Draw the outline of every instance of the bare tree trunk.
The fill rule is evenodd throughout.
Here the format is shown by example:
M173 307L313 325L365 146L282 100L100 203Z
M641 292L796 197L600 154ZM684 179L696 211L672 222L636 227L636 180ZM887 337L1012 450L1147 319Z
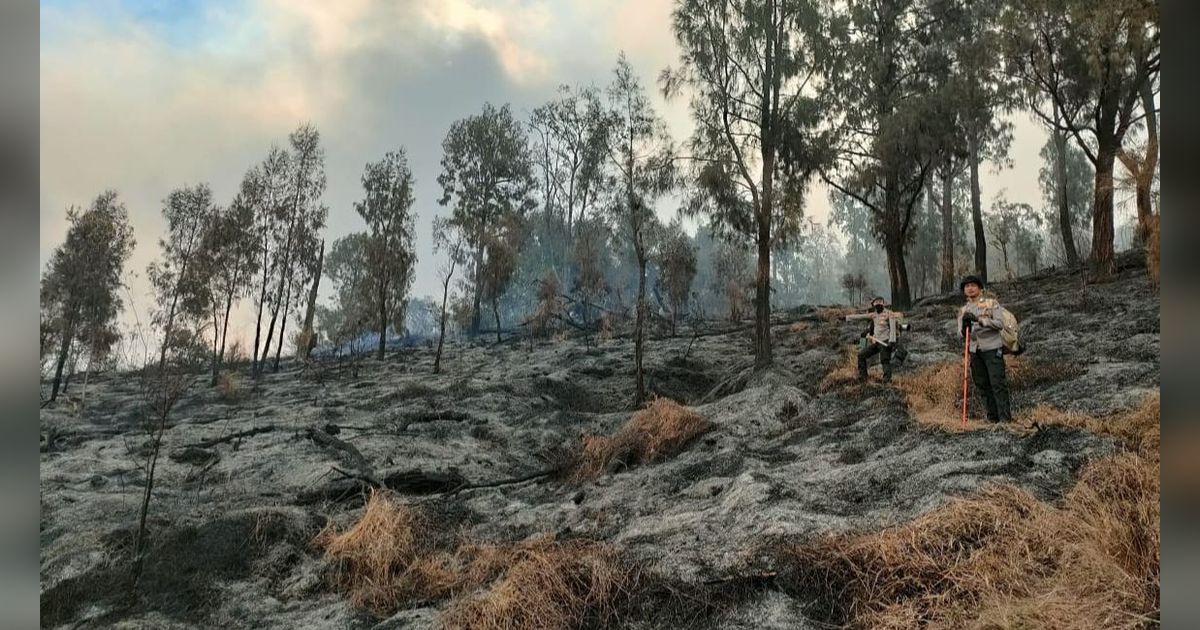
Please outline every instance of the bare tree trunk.
M975 242L975 259L976 271L982 280L986 283L988 279L987 272L987 248L981 209L981 194L979 180L979 166L980 160L978 142L973 136L968 139L969 151L969 161L971 188L972 219L974 228Z
M1142 105L1146 120L1148 139L1144 157L1131 154L1122 148L1117 150L1117 156L1135 180L1137 216L1138 220L1135 241L1139 247L1144 247L1149 227L1150 218L1153 214L1151 191L1158 155L1157 117L1154 108L1151 84L1147 81L1141 88Z
M941 279L940 288L943 293L953 292L955 288L954 247L953 232L954 234L952 196L953 172L951 160L947 159L943 172L941 208L942 237L941 242Z
M305 341L305 347L302 352L303 357L306 361L310 356L316 342L316 337L313 327L313 322L320 281L322 274L323 263L324 241L322 241L316 268L306 310L303 328L303 338ZM301 353L299 348L297 354Z
M386 288L384 281L380 281L377 293L377 299L379 303L379 321L378 325L379 337L377 352L377 359L383 360L385 355L386 343L387 318Z
M502 340L501 336L500 319L498 308L499 297L498 295L493 297L492 303L496 330L496 340L498 344Z
M1093 233L1090 261L1094 279L1103 280L1111 276L1115 269L1114 247L1113 186L1113 170L1116 149L1111 141L1105 142L1106 138L1102 137L1098 147L1095 177L1095 194L1092 213Z
M282 345L283 345L287 320L289 315L291 294L293 286L291 279L288 280L286 295L280 309L281 311L279 334L277 344L277 348L272 369L273 372L278 372L279 368Z
M212 387L217 385L220 367L223 363L227 340L227 332L233 299L232 300L232 293L227 296L220 338L220 348L214 360L212 370L211 383Z
M474 268L474 273L475 277L474 282L474 301L471 328L471 335L475 336L479 334L481 325L482 285L481 278L483 259L483 246L481 245L476 249Z
M634 232L635 246L639 272L639 284L636 314L635 335L635 378L636 382L635 405L639 408L645 401L645 391L643 365L644 347L644 337L643 333L646 307L645 292L645 278L646 258L640 227Z
M1058 189L1058 203L1059 227L1061 232L1068 267L1074 268L1079 266L1079 254L1075 244L1070 209L1070 201L1068 197L1067 164L1067 152L1068 148L1066 133L1055 130L1052 134L1056 152L1056 177Z
M443 299L441 309L440 329L437 349L433 369L434 374L439 373L446 328L446 313L448 297L448 289L454 270L454 262L452 257L449 271L443 283Z
M71 342L74 335L74 323L73 318L70 318L60 332L61 342L52 387L52 393L49 401L56 400L62 380L63 371L70 351Z

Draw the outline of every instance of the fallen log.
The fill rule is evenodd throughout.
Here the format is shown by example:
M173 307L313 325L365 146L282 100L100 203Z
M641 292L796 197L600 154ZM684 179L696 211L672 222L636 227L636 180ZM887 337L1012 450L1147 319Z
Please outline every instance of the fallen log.
M247 430L238 432L221 437L202 440L198 442L187 445L187 446L201 448L210 448L218 444L273 431L277 428L273 425L265 425Z

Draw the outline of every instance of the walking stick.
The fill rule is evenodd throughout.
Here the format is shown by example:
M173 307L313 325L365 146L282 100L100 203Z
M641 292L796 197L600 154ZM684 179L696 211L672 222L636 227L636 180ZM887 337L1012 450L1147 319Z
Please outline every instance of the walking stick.
M968 366L969 346L971 328L967 326L964 338L963 369L963 387L962 410L962 416L961 427L966 428L967 408Z

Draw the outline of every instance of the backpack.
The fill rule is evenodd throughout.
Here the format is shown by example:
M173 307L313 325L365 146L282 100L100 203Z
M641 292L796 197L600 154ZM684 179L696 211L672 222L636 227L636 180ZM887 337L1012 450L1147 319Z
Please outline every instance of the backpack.
M999 318L1002 324L1000 331L1003 344L1003 350L1005 354L1020 355L1025 351L1025 346L1021 341L1019 335L1019 324L1016 318L1009 310L1002 307L998 307L999 313Z

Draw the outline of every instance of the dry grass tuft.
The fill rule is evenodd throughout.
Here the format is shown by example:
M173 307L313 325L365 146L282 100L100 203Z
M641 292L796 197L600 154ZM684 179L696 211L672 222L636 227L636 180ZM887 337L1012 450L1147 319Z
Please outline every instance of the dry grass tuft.
M217 380L217 396L219 400L229 403L234 403L241 400L243 392L239 378L234 372L226 370L219 373Z
M896 377L894 381L905 397L906 404L915 421L920 424L951 432L986 430L1005 430L1021 433L1036 431L1040 426L1055 425L1083 428L1092 432L1112 435L1143 456L1157 458L1160 439L1160 397L1157 393L1147 396L1137 408L1103 417L1060 410L1046 404L1040 404L1030 409L1016 412L1012 423L994 423L977 420L982 414L981 405L973 390L969 390L968 421L964 429L961 423L962 365L948 362L929 366L915 373ZM1061 376L1059 368L1015 361L1010 385L1016 391L1032 382Z
M645 408L639 411L617 432L611 436L585 435L580 449L573 463L571 477L577 481L594 479L614 469L658 461L679 452L697 437L711 430L713 425L695 412L668 398L657 398Z
M430 578L436 574L428 564L420 562L431 550L427 547L432 537L429 523L422 514L410 506L390 500L383 492L373 490L362 515L352 527L340 533L328 527L318 535L315 542L339 562L336 577L337 586L348 593L353 605L379 613L390 611L401 603L438 593L439 580Z
M841 321L844 317L859 312L854 307L846 306L820 306L815 309L816 316L823 321L829 323Z
M1157 461L1161 437L1160 420L1160 394L1156 392L1146 396L1139 406L1131 410L1104 417L1096 417L1086 414L1059 410L1047 405L1039 405L1017 418L1016 430L1029 431L1039 426L1056 425L1084 428L1092 432L1111 435L1121 441L1127 448L1138 453L1143 457Z
M899 375L894 378L895 384L903 394L910 412L918 422L953 431L961 430L962 378L962 367L960 363L946 362L931 365L913 373ZM968 413L968 419L974 414ZM978 429L984 426L976 424Z
M1008 485L991 486L973 497L957 499L911 523L874 534L833 536L813 543L781 545L774 551L790 570L785 583L789 590L818 599L829 622L875 628L1100 628L1135 628L1158 616L1159 488L1157 463L1131 452L1089 464L1060 508L1040 501L1024 490Z
M433 524L416 508L393 501L379 491L373 492L358 522L342 533L327 527L314 541L337 561L336 585L347 593L352 604L382 616L413 603L427 604L454 598L443 619L446 628L530 628L563 629L579 627L587 621L610 619L640 573L611 546L584 540L558 541L548 534L513 544L481 543L461 540L453 548L436 545Z
M788 327L789 332L794 333L801 333L809 330L811 326L809 322L802 321L798 321L790 324Z
M845 350L843 358L821 381L818 388L822 393L859 387L857 360L857 348L849 345Z
M557 541L547 535L494 552L493 559L499 562L495 566L504 568L503 575L484 592L458 600L447 609L442 621L448 630L497 630L515 628L542 630L565 630L593 625L607 628L615 617L619 605L637 582L638 571L623 561L613 547L588 541Z

